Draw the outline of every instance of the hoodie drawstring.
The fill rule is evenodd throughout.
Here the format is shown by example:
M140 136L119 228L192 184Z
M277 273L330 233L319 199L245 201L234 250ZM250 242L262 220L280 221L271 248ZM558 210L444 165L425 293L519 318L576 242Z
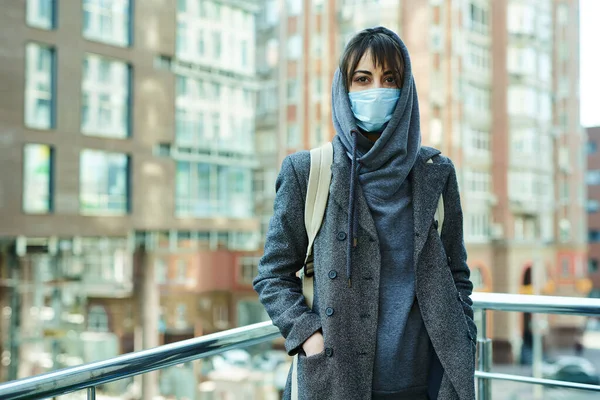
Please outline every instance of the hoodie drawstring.
M352 272L352 267L353 251L357 246L358 237L357 232L358 227L357 223L355 202L358 173L362 165L361 165L356 156L357 150L359 132L353 129L350 134L353 135L353 141L350 184L348 222L348 234L349 238L347 250L347 263L346 267L348 279L348 287L352 286L351 278Z

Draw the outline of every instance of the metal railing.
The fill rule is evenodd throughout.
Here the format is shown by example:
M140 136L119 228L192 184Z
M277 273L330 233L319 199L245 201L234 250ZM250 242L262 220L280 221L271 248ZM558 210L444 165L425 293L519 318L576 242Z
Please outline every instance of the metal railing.
M103 361L91 363L5 383L0 385L0 399L41 399L70 393L81 390L87 390L87 399L95 399L96 386L218 354L230 350L270 341L279 337L279 331L270 321L161 346L156 348L128 354ZM491 400L489 381L494 380L504 380L539 385L600 392L600 386L590 385L490 372L491 368L491 340L487 336L486 310L592 316L600 316L600 299L588 299L560 297L484 293L474 293L472 297L474 304L474 308L482 312L482 330L479 334L478 344L479 356L478 370L476 374L478 381L477 391L479 400Z
M477 386L478 400L491 400L491 380L503 380L552 387L585 390L600 392L600 385L593 385L508 374L491 373L492 341L488 336L487 311L491 310L496 311L533 313L548 314L562 314L578 316L590 316L600 317L600 299L548 296L489 293L473 293L472 297L474 309L481 313L481 330L478 334L478 350L479 354L478 369L475 375L478 379Z

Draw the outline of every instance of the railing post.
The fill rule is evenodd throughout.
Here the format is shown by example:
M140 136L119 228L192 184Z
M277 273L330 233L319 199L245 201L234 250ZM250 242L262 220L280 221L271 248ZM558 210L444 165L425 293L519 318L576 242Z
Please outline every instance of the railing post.
M481 331L478 340L478 350L479 356L478 365L478 369L483 372L490 372L492 364L492 341L488 338L487 327L487 309L482 309L480 310L482 318ZM491 391L491 382L489 379L479 378L477 383L478 385L478 400L492 400Z
M90 400L96 400L96 388L94 387L88 387L87 392L87 399Z

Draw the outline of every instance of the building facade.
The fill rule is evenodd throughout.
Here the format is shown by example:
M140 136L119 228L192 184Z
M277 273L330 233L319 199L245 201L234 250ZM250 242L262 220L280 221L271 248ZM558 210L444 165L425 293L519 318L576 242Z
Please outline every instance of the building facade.
M599 150L600 146L600 127L591 127L587 129L588 138L587 151L587 164L588 168L586 178L588 198L587 199L588 223L588 236L589 248L588 273L592 283L593 289L591 296L600 298L600 213L600 154Z
M126 0L63 2L48 0L31 0L7 4L1 17L0 79L4 95L0 101L0 169L13 172L0 180L0 291L2 364L0 380L13 379L96 358L71 343L74 335L97 340L92 333L112 335L113 348L104 352L103 356L143 348L264 319L248 279L255 270L255 256L260 240L260 222L254 210L253 176L259 165L255 150L255 16L259 6L252 2L184 1L155 3Z
M577 0L425 0L364 2L352 0L328 1L266 1L266 15L271 15L272 25L257 42L273 50L257 57L272 66L270 80L276 82L280 105L271 135L283 144L278 163L289 152L313 147L332 137L330 98L331 79L345 44L354 33L367 27L383 25L398 32L409 49L419 96L423 144L436 147L452 159L457 168L463 203L466 242L475 290L484 291L586 296L590 285L585 278L586 249L585 188L583 183L585 135L580 126L578 90L579 80L579 6ZM514 313L499 313L490 318L496 362L519 360L523 348L530 348L531 316ZM580 326L580 319L548 317L550 329L545 333L547 344L561 345L571 343Z

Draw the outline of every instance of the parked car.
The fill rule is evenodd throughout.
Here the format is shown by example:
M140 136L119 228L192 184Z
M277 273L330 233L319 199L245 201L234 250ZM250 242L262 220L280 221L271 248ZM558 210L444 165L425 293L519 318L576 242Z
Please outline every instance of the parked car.
M600 350L600 318L591 318L590 316L587 320L582 337L581 342L584 349L593 349Z
M543 377L548 379L572 382L577 383L596 385L600 385L600 376L594 365L591 362L584 358L575 356L561 356L543 364L542 369Z
M280 364L289 362L291 359L286 352L282 351L273 350L269 350L256 355L253 358L253 367L259 370L271 372L276 370L276 369Z

